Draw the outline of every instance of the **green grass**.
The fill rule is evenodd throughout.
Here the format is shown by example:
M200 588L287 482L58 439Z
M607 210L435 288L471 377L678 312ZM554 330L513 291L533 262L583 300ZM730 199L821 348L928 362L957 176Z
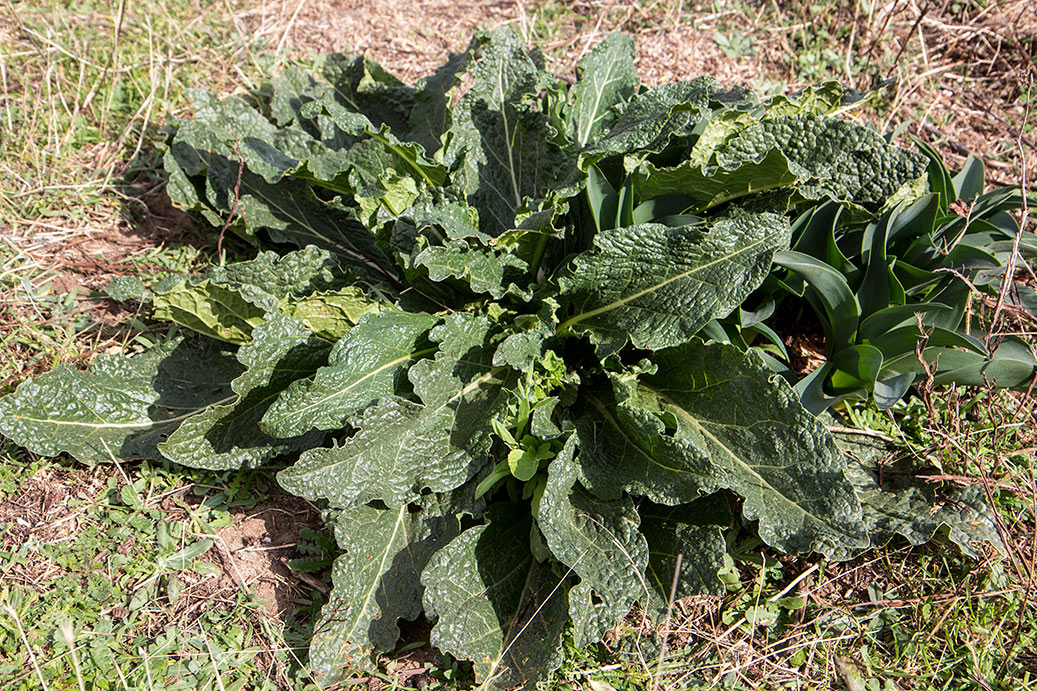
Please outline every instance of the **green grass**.
M276 33L250 34L230 19L244 0L131 0L121 3L45 1L0 4L0 393L59 362L84 362L97 353L136 347L150 327L140 306L126 302L112 314L99 288L115 274L154 280L170 271L189 271L214 261L215 231L202 229L162 205L161 124L186 110L186 91L197 86L228 92L255 87L286 61ZM730 536L738 561L729 568L727 595L676 604L666 653L643 645L647 632L633 615L610 643L566 651L566 660L544 689L751 688L828 689L1037 689L1037 616L1033 603L1035 537L1034 437L1009 394L940 393L929 410L918 399L887 414L857 405L841 421L896 439L901 452L953 484L988 482L1008 551L973 561L943 539L914 549L900 540L846 564L775 556L744 532ZM0 687L8 689L308 689L305 648L322 595L302 586L294 609L279 619L266 613L250 583L228 582L218 545L206 543L268 495L270 476L264 472L218 474L137 463L90 468L65 460L36 458L7 445L0 448ZM529 34L564 53L574 35L623 23L627 30L707 18L720 48L736 59L779 50L786 70L760 76L795 81L847 77L845 56L852 52L850 76L863 82L889 70L898 52L877 43L869 62L862 59L871 45L848 33L850 18L869 7L835 0L818 4L644 2L607 9L553 1L526 6ZM406 649L365 682L403 690L418 682L396 671L425 665L427 689L456 689L471 681L470 671L448 660L415 657ZM326 582L330 547L317 532L301 532L296 569ZM70 263L70 246L109 238L89 251L102 265L94 270ZM409 642L418 647L425 633L417 626ZM108 236L122 227L128 234L116 243ZM918 59L914 45L900 59Z

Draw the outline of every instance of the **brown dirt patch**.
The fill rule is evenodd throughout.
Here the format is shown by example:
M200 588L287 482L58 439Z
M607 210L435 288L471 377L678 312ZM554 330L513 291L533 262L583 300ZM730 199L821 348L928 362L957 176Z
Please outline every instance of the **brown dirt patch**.
M303 499L275 491L269 498L248 509L232 509L233 523L217 532L215 558L223 570L222 586L232 585L253 591L258 601L269 616L281 619L295 608L294 599L314 588L311 579L304 580L288 568L287 561L302 556L296 549L301 528L320 530L323 525L319 514L310 503Z

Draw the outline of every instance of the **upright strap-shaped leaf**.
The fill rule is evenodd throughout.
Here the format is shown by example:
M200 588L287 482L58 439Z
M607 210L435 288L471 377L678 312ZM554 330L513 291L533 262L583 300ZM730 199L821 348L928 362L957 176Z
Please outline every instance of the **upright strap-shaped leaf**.
M231 354L215 347L211 341L176 337L135 356L116 355L99 357L86 373L64 364L36 378L24 381L15 392L0 399L0 433L36 453L49 456L65 453L87 463L133 458L162 459L156 445L186 420L213 404L229 403L236 398L229 383L243 371Z
M536 680L560 663L562 654L559 643L567 622L565 580L553 572L550 563L539 563L529 550L529 537L532 524L527 507L511 504L496 504L487 511L488 524L470 528L434 555L421 577L426 615L438 618L431 634L431 642L438 648L460 658L474 661L477 682L490 689L510 689Z
M766 278L774 251L787 246L790 229L786 218L772 214L749 214L722 219L709 224L673 228L657 224L643 224L600 233L594 238L594 249L575 258L571 274L561 279L561 294L571 306L570 315L557 330L589 331L594 342L605 352L617 351L629 340L638 348L660 349L686 342L706 323L731 311Z
M569 157L545 132L550 126L547 115L535 105L540 93L548 84L547 75L538 68L524 51L521 40L508 26L495 31L487 45L483 47L472 71L473 83L454 109L451 142L447 152L447 160L463 159L461 169L454 173L453 181L460 184L471 204L479 209L481 230L494 236L515 227L515 213L525 197L540 198L554 184L565 179L572 167Z
M337 517L334 528L337 542L346 552L336 559L332 568L333 590L316 626L310 646L310 662L322 685L337 683L356 671L374 669L374 652L393 649L399 637L398 619L415 619L421 613L423 588L419 579L431 556L460 533L460 522L452 506L435 495L430 495L417 505L403 505L391 509L363 506L345 510Z
M277 474L284 489L308 499L327 499L334 507L346 507L378 499L391 507L414 500L425 488L440 492L456 488L484 468L492 441L489 421L507 402L502 386L505 369L491 366L493 349L484 345L491 327L485 318L455 313L431 335L441 343L436 359L423 361L411 367L409 377L422 403L415 403L395 396L385 397L362 413L354 422L361 431L338 446L307 451L294 466Z
M436 317L425 314L388 310L362 318L358 324L336 343L328 358L328 365L319 369L312 380L300 380L286 389L264 414L260 427L270 434L286 438L301 434L311 429L330 430L341 428L349 417L379 399L395 393L397 377L418 358L435 353L435 347L420 347L419 341L437 321Z
M578 67L579 81L570 89L571 107L569 114L569 133L578 148L582 148L593 142L602 130L610 125L615 116L613 109L633 96L639 83L635 63L635 48L633 38L619 33L611 34L580 60Z
M317 337L299 322L273 312L253 332L253 341L238 350L237 359L248 369L230 384L238 398L232 403L211 405L202 412L187 419L159 448L166 458L190 467L217 469L256 467L282 454L306 448L320 442L321 434L309 434L280 440L257 430L259 421L277 396L290 384L298 379L310 376L326 361L330 345Z
M597 498L577 483L577 469L573 457L578 441L573 435L549 467L547 485L539 505L537 521L552 554L579 576L584 590L592 589L598 596L570 600L570 615L574 622L575 645L581 647L598 640L628 614L633 603L646 594L644 571L648 563L648 545L638 529L639 517L630 496L608 501Z
M788 552L832 551L839 547L867 544L860 530L860 506L845 476L846 462L825 427L802 407L792 390L751 351L744 353L729 345L691 343L656 355L657 372L620 387L620 394L627 398L612 408L600 399L591 398L592 410L579 424L581 480L598 495L610 499L626 492L668 504L689 503L700 494L728 488L744 498L744 515L759 522L759 534L768 544Z

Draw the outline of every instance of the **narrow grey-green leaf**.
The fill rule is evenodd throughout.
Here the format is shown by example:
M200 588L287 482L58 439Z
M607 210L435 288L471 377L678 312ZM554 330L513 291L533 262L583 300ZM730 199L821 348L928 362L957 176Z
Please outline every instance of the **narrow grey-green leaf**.
M636 91L639 82L635 64L635 46L632 38L623 34L613 33L580 60L578 67L579 79L570 90L571 110L569 114L570 134L578 147L582 148L592 142L603 129L614 119L613 108L627 101Z
M580 423L581 479L592 491L605 498L617 497L624 491L670 505L691 502L700 494L728 488L744 498L743 514L751 520L758 520L761 539L786 552L834 551L868 544L860 528L861 508L845 475L846 461L824 426L801 406L793 390L752 351L745 353L730 345L690 343L655 355L658 371L619 388L625 399L612 409L596 398L596 414Z
M789 245L790 227L786 218L771 214L746 214L733 218L720 219L710 224L671 228L660 224L643 224L600 233L594 238L594 249L575 258L571 274L561 279L561 295L571 304L571 314L557 330L591 331L592 339L607 351L619 350L628 339L638 348L659 349L686 342L706 323L731 311L767 277L773 253Z
M273 312L266 321L254 329L252 342L239 348L236 358L248 369L230 384L238 398L231 403L213 405L185 421L159 448L164 456L175 462L192 467L214 469L250 468L259 466L279 455L309 447L320 441L320 435L311 434L287 439L277 439L258 430L259 422L272 402L293 381L310 376L326 361L330 345L317 337L298 321Z
M420 340L437 321L436 317L421 313L408 313L392 309L366 315L336 343L328 358L328 365L319 369L312 380L300 380L286 389L265 413L260 424L265 432L280 437L293 437L312 429L329 430L341 428L349 417L381 398L395 393L397 378L415 359L435 352L433 347L420 348Z
M420 614L423 589L419 579L431 556L460 533L459 517L435 495L431 495L416 505L405 504L391 509L361 506L345 510L337 517L334 525L336 540L345 553L336 559L332 568L332 592L322 611L310 644L310 663L321 684L328 685L340 682L358 670L369 671L375 669L374 653L393 649L400 635L398 619L415 619Z
M585 587L592 588L602 602L592 618L586 618L586 603L581 600L575 611L570 606L570 614L574 622L575 646L581 647L598 640L627 614L635 601L646 594L644 571L648 563L648 545L638 529L639 517L630 496L608 501L599 499L578 484L576 463L573 457L577 447L577 436L572 436L549 467L547 485L539 505L537 522L553 555L577 574Z
M534 682L556 667L561 661L561 637L567 622L565 588L561 578L554 574L549 563L539 563L529 550L530 518L527 507L510 504L496 504L487 511L488 524L470 528L433 556L421 577L426 614L437 617L430 641L438 648L460 658L474 661L477 682L489 689L508 689Z
M84 462L93 463L130 458L162 459L156 445L176 429L179 424L213 404L232 402L235 396L228 385L243 370L231 354L216 348L210 342L177 337L134 356L116 355L99 357L86 372L64 364L36 378L23 381L16 391L0 399L0 433L35 453L50 456L67 453Z

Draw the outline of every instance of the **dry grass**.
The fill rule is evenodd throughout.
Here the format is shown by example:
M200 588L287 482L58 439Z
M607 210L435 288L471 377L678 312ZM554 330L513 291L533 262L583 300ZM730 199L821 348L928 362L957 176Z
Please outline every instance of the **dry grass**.
M141 329L125 329L136 312L80 299L118 275L190 270L209 259L203 252L169 248L186 239L203 248L213 239L167 204L154 150L159 124L188 112L183 92L194 85L227 92L247 90L288 62L326 51L364 52L410 83L465 47L474 30L510 23L544 46L551 71L572 77L579 58L610 31L628 31L638 39L640 76L649 85L711 73L723 83L766 89L801 86L814 77L834 77L865 90L878 78L898 79L867 117L885 130L907 122L908 132L934 143L953 166L971 152L984 158L994 182L1026 186L1035 137L1031 118L1037 7L1033 0L927 3L914 0L832 2L814 10L806 1L707 2L594 0L522 2L422 0L411 4L371 0L148 0L67 8L56 3L0 4L0 346L3 350L0 390L61 360L87 361L96 353L123 347ZM786 683L821 689L840 682L853 689L855 675L896 678L892 688L922 688L942 669L965 670L960 682L983 688L984 645L1023 660L1031 643L1035 587L1037 490L1033 475L1034 435L1005 436L1034 420L1032 396L1012 402L994 396L983 405L999 439L979 430L953 398L938 423L931 423L929 455L945 459L947 476L1017 487L1017 497L998 505L1007 559L968 563L933 548L887 550L845 565L786 559L754 589L764 567L743 570L743 591L678 603L671 630L665 688L681 688L694 679L768 689ZM179 606L153 609L148 630L197 617L207 606L231 606L241 591L259 585L274 594L299 587L278 560L260 549L263 537L281 539L283 531L248 512L236 514L223 547L249 559L247 568L214 552L229 582L190 584ZM803 597L806 607L790 612L784 629L746 624L746 611L779 595ZM39 480L58 492L62 478L33 477L13 500L70 529L79 519L56 515ZM56 578L60 568L43 559L14 575L26 588ZM716 35L750 37L743 53L721 48ZM265 666L281 688L291 687L273 655ZM558 684L580 684L595 672L584 666ZM259 625L252 641L258 649L277 647ZM897 659L868 658L875 651L897 651Z

